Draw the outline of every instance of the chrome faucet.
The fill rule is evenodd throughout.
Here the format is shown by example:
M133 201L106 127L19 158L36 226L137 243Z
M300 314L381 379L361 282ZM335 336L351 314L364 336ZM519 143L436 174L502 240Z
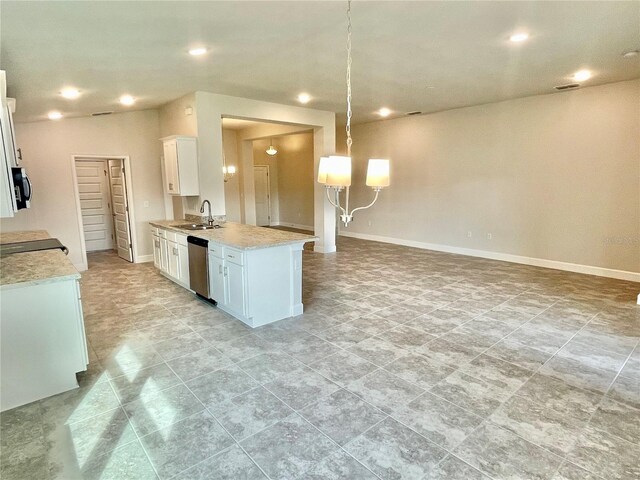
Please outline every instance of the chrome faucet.
M204 213L205 211L205 203L208 207L208 214L206 218L206 220L209 225L213 225L214 222L213 217L211 211L211 204L209 200L205 199L202 203L200 209L200 213Z

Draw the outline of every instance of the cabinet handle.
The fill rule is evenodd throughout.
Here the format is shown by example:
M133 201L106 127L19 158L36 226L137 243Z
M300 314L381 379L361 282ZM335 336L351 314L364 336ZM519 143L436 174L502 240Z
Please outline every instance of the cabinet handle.
M169 190L173 190L173 183L169 183Z
M160 247L160 243L159 240L155 240L154 243L155 243L155 247L159 248Z
M223 273L222 269L222 265L219 265L219 274L222 274Z
M224 269L224 276L226 277L228 273L228 267L225 266Z
M233 255L228 255L229 258L235 258L235 256Z
M177 256L178 254L178 249L174 247L173 250L173 255Z

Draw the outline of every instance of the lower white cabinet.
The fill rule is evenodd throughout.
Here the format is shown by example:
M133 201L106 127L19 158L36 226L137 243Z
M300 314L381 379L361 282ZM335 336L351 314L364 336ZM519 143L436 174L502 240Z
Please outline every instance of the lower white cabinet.
M227 258L218 257L210 250L208 259L209 265L209 290L210 298L216 301L220 307L228 311L236 316L246 316L245 301L245 293L246 291L244 267ZM218 251L225 251L222 247L218 246Z
M224 262L224 258L215 256L210 250L208 255L209 285L209 294L210 298L216 301L220 305L227 305L226 272Z
M72 278L29 285L3 286L0 290L0 323L2 334L0 338L0 406L2 411L60 393L77 387L76 372L85 371L89 363L78 280Z
M186 236L181 234L154 227L151 228L154 253L154 266L159 269L166 276L182 286L189 288L189 267L188 250Z

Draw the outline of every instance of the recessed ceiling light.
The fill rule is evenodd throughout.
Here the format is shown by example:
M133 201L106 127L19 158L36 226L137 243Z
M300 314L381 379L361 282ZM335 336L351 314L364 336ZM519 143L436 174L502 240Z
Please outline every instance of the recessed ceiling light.
M124 95L120 97L120 102L122 105L129 106L133 105L135 102L135 98L130 95Z
M298 96L298 101L303 104L304 104L308 103L311 99L311 97L309 94L305 93L300 93Z
M379 115L382 117L386 117L390 115L391 114L391 110L385 107L383 107L378 111L378 115Z
M193 56L200 56L205 54L206 52L207 54L207 48L205 47L197 47L189 50L188 53Z
M48 113L48 118L52 120L57 120L62 118L63 116L60 112L56 111L52 111Z
M640 50L630 50L632 51L627 51L622 53L622 57L627 58L632 58L636 57L640 54Z
M588 70L580 70L573 75L573 78L577 81L585 81L592 77L592 73Z
M525 41L529 38L529 34L528 33L520 32L521 33L516 33L511 35L509 38L510 41L513 42L517 43Z
M71 99L75 99L79 97L81 92L77 89L73 88L64 88L60 93L64 98Z

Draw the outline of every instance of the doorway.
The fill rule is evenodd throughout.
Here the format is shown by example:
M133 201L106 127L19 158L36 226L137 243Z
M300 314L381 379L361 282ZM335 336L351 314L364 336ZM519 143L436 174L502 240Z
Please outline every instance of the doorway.
M80 223L82 252L86 264L86 253L104 250L115 250L119 257L129 262L135 262L135 233L131 227L134 223L130 200L131 192L128 157L73 156L72 158L78 218Z
M255 165L254 170L255 206L256 210L256 226L270 226L271 222L270 185L269 166L265 165Z
M84 238L87 252L109 250L113 248L114 243L111 195L107 169L107 162L103 160L91 161L82 161L78 160L76 165L77 185L80 203Z

